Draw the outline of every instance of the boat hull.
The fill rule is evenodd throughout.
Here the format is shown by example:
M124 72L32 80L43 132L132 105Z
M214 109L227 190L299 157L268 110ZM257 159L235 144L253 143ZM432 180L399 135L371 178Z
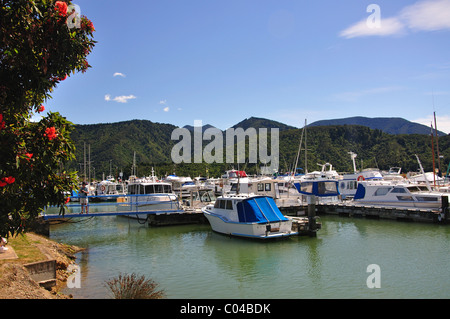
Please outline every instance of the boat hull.
M204 215L208 220L213 231L227 235L240 237L260 239L273 239L287 237L299 234L297 232L292 231L292 220L264 223L245 223L229 221L222 216L213 213L207 210L203 210Z

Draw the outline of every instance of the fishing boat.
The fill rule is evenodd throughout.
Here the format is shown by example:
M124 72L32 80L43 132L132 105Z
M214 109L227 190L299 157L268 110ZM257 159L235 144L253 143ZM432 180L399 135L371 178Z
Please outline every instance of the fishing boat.
M450 195L444 193L430 190L426 185L411 183L393 183L385 181L360 181L355 195L353 201L356 203L367 204L376 206L389 207L415 208L426 209L438 209L442 207L443 200L448 203L448 197Z
M271 197L267 196L239 195L221 196L217 198L214 205L208 205L202 209L204 216L208 219L213 231L223 234L240 237L260 239L272 239L286 237L299 234L296 232L292 231L292 221L282 214Z

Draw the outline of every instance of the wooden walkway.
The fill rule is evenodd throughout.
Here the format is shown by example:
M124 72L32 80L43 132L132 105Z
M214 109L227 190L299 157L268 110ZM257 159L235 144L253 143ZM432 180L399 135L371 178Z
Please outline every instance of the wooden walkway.
M349 202L341 202L337 203L332 203L316 204L315 208L318 215L335 215L353 217L362 217L374 219L386 219L402 221L409 221L431 223L450 223L450 215L448 211L447 212L440 209L433 210L431 209L427 209L399 207L384 207L372 205L366 205ZM286 212L290 215L295 215L296 212L307 212L308 206L306 205L301 205L282 210Z

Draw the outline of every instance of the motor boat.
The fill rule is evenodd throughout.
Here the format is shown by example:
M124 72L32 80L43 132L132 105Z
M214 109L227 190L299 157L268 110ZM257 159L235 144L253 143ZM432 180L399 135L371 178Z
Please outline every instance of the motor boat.
M376 206L391 207L399 207L429 209L438 209L442 207L442 203L443 195L447 197L446 201L448 202L449 195L444 193L430 190L426 185L411 183L394 183L383 181L360 181L355 195L353 201L356 203L367 204Z
M292 230L292 220L283 215L275 203L274 199L269 196L247 195L232 195L230 196L221 196L217 198L214 205L208 205L202 208L202 212L209 222L213 231L223 234L240 237L260 239L272 239L286 237L299 234Z

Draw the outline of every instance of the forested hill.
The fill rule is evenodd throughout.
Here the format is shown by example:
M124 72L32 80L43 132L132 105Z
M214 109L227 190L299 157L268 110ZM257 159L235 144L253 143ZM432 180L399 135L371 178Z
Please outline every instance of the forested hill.
M199 176L208 174L213 177L218 177L225 169L237 168L237 164L173 164L171 157L171 149L178 141L171 141L171 135L176 126L169 124L156 123L145 120L133 120L123 122L103 124L83 125L76 125L72 137L75 143L77 160L71 164L73 169L82 171L80 164L84 159L84 145L86 145L86 155L90 144L91 162L97 178L109 174L111 165L113 176L122 170L126 177L130 174L135 151L139 175L149 175L153 166L159 175L175 173L179 175ZM352 164L348 152L352 151L358 154L357 159L358 168L377 167L381 169L388 169L393 166L401 166L405 172L418 170L418 165L414 154L418 154L424 167L428 171L432 169L431 136L419 134L393 135L387 134L378 129L372 129L363 126L349 125L330 125L332 126L307 127L307 164L308 171L318 170L317 163L331 163L338 172L352 171ZM294 164L303 129L280 127L280 171L287 171ZM444 156L442 167L445 173L450 157L450 135L439 138L440 155ZM245 169L250 173L255 173L260 164L241 163L239 167ZM305 168L304 151L302 151L298 167ZM276 127L274 123L263 122L261 127ZM211 141L204 141L203 146L207 145Z
M430 126L426 126L418 123L408 121L402 118L394 118L380 117L376 118L358 117L352 117L348 118L337 119L327 120L323 120L314 122L308 125L309 127L316 126L341 125L359 125L366 126L372 129L378 129L389 134L425 134L429 135L431 130ZM447 135L447 134L438 130L438 134L441 136Z

